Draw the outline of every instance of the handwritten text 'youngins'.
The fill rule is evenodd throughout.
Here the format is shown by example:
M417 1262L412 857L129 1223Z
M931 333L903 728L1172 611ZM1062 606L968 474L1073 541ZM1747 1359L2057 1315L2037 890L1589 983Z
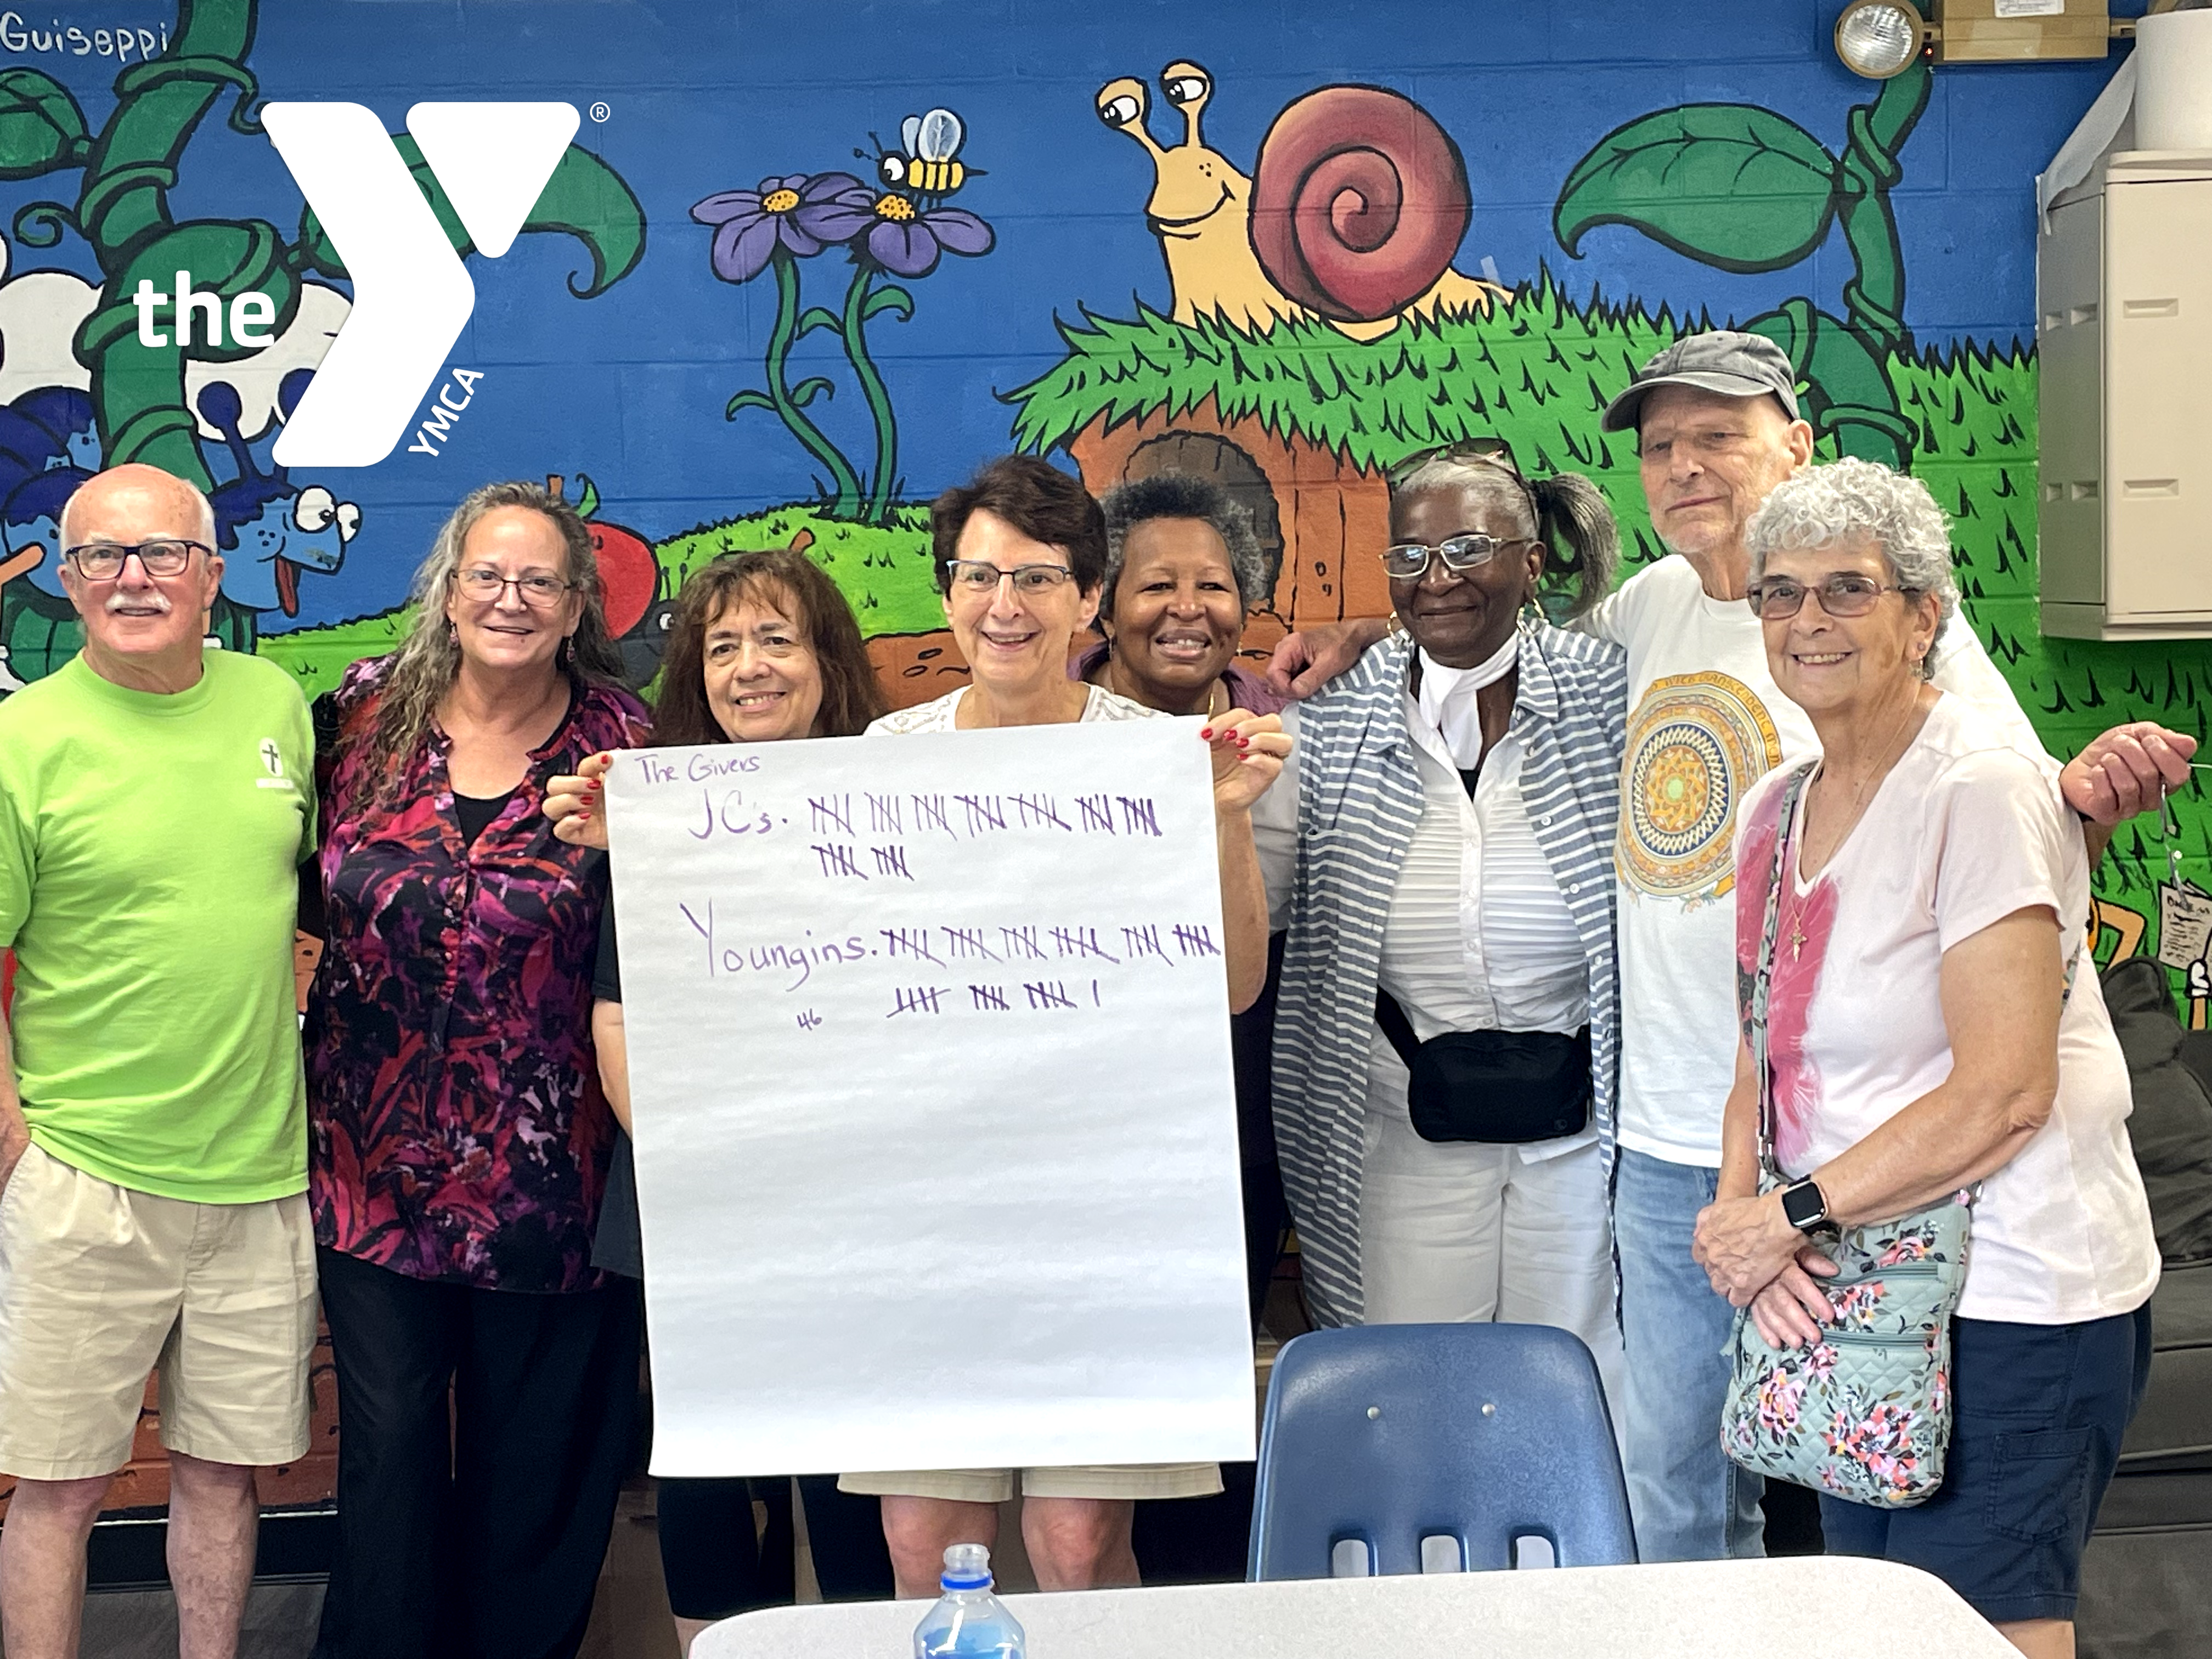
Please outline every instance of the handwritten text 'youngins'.
M817 939L811 928L796 939L758 939L733 935L708 901L678 904L684 920L702 942L707 977L717 979L754 974L783 977L785 992L798 991L820 973L879 958L927 969L983 975L988 968L1043 963L1073 963L1084 968L1176 967L1185 962L1222 956L1210 925L1195 922L1153 922L1114 926L1060 924L893 927ZM980 995L973 1005L977 1011L1003 1007Z

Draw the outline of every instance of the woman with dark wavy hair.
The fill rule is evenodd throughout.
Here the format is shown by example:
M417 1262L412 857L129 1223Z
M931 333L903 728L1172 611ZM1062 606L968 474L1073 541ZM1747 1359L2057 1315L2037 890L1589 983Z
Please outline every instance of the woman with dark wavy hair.
M659 747L857 735L882 712L882 701L857 623L842 592L801 550L726 554L692 574L683 586L667 642L649 742ZM657 1530L670 1599L684 1650L711 1621L792 1597L787 1484L779 1479L763 1489L772 1518L767 1543L757 1545L751 1486L744 1479L659 1480ZM623 998L613 908L603 912L592 1016L601 1083L621 1126L592 1259L599 1268L640 1280L644 1269L633 1164ZM839 1492L834 1477L806 1475L800 1481L816 1575L827 1600L888 1598L893 1584L876 1498ZM600 753L585 761L575 775L553 779L544 809L562 838L602 849L607 845L601 783L612 756Z
M883 702L857 622L843 594L821 569L799 550L726 554L695 572L683 585L665 650L650 742L658 747L767 740L781 737L857 735L883 711ZM755 684L763 678L783 680L775 664L811 663L819 690L799 729L793 731L793 702ZM780 623L790 647L776 656L763 647L747 672L738 672L736 641L747 635L739 613L755 611L752 632Z
M588 531L571 507L534 483L507 482L473 491L442 527L413 585L414 629L396 653L354 665L318 708L325 948L311 994L304 1043L310 1105L310 1188L323 1306L331 1333L343 1434L338 1453L339 1538L317 1651L331 1659L440 1652L567 1659L581 1642L628 1455L639 1332L634 1286L603 1279L590 1259L614 1127L598 1083L590 1031L590 974L607 886L601 857L558 840L538 808L548 782L591 754L642 736L643 708L619 682Z

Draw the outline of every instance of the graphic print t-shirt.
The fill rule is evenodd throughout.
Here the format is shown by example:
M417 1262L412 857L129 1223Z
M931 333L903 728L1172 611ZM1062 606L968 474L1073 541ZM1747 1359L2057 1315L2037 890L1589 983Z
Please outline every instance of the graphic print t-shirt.
M1737 812L1746 791L1775 766L1815 753L1819 744L1809 720L1777 687L1767 665L1761 624L1743 599L1712 599L1688 560L1670 555L1627 580L1581 626L1627 649L1630 708L1616 851L1622 1015L1622 1070L1617 1121L1620 1145L1671 1163L1718 1167L1723 1107L1733 1079L1737 1031L1734 999L1734 847ZM1955 616L1937 643L1936 684L1992 715L2022 753L2041 757L2040 744L1970 627Z
M2089 902L2088 866L2081 836L2057 791L2057 764L2021 756L2001 726L1947 696L1874 794L1841 848L1809 883L1798 879L1794 860L1782 878L1767 1014L1778 1164L1793 1178L1817 1170L1945 1080L1954 1066L1940 994L1942 953L2019 909L2040 906L2057 915L2066 950L2084 936ZM2128 1073L2090 961L2081 959L2058 1025L2059 1092L2051 1121L1984 1185L1975 1211L1961 1316L2039 1324L2069 1323L2132 1311L2155 1285L2159 1265L2149 1213L2124 1125L2132 1106ZM1737 961L1752 970L1761 939L1785 780L1778 775L1748 792L1738 837L1741 884L1734 914Z

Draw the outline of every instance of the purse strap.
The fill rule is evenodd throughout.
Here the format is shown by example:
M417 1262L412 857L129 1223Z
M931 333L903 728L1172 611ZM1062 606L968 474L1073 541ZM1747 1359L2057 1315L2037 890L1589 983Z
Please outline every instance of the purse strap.
M1765 909L1761 939L1751 991L1747 1033L1758 1082L1759 1156L1762 1172L1778 1185L1789 1179L1779 1169L1773 1154L1774 1112L1771 1073L1767 1055L1767 1014L1783 884L1788 878L1799 802L1819 760L1817 757L1801 764L1784 786ZM2062 995L2062 1012L2071 997L2085 939L2078 934L2066 964ZM1978 1198L1980 1182L1966 1191L1969 1203Z
M1381 1030L1409 1070L1413 1067L1419 1045L1409 1020L1400 1004L1387 992L1377 986L1375 1016Z
M1818 757L1802 763L1784 784L1767 889L1761 937L1750 994L1746 1031L1758 1085L1758 1151L1762 1174L1778 1184L1785 1180L1774 1160L1772 1082L1767 1052L1767 1016L1774 956L1778 941L1781 894L1788 872L1798 805Z

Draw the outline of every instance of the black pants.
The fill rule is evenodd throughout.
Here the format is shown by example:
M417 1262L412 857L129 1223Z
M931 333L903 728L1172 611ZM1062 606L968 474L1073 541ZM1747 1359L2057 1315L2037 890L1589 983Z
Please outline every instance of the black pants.
M1241 1179L1250 1314L1256 1331L1276 1269L1282 1258L1291 1221L1279 1164L1272 1160L1260 1164L1248 1164L1241 1170Z
M794 1536L787 1479L756 1481L741 1479L662 1479L657 1481L659 1547L672 1608L678 1617L710 1620L794 1600ZM813 1566L824 1601L891 1600L895 1580L882 1528L879 1498L839 1492L835 1475L799 1477ZM757 1540L753 1504L756 1490L767 1504L766 1535Z
M315 1650L316 1659L574 1659L588 1621L629 1455L637 1380L640 1322L634 1284L568 1295L528 1295L417 1280L325 1249L318 1252L322 1301L336 1361L340 1426L337 1481L339 1541Z

